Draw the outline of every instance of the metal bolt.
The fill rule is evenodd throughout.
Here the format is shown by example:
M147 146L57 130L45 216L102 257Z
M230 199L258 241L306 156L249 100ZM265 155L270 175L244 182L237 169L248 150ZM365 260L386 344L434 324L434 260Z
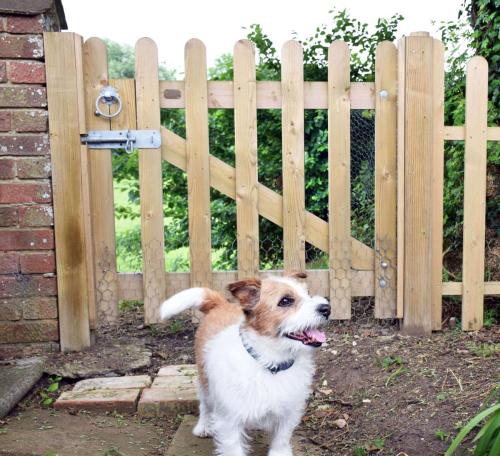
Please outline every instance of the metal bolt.
M387 269L389 265L388 264L387 262L383 260L380 264L383 269Z
M381 278L380 280L379 278L379 285L381 288L385 288L387 285L387 281L385 279Z
M381 90L379 94L381 98L383 98L384 99L388 97L388 95L389 95L387 90Z

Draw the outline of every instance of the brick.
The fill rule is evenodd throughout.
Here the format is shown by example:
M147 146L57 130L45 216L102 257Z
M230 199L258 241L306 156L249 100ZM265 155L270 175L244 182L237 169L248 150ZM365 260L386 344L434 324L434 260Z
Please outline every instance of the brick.
M20 35L4 34L6 33L0 35L0 58L17 58L38 59L44 57L43 42L42 35Z
M138 404L137 409L140 416L149 417L163 416L167 415L174 416L180 413L194 413L198 407L198 403L195 387L178 392L167 388L150 388L144 389Z
M24 319L27 320L55 319L58 317L57 304L57 298L53 297L34 297L30 298L25 298L19 299L22 307L22 314Z
M113 411L129 413L135 413L137 405L137 401L141 390L137 387L132 389L118 389L114 390L110 389L85 391L71 391L63 392L54 404L54 408L59 409L72 409L94 411Z
M37 321L24 321L0 322L0 343L14 343L51 341L58 340L58 324L57 320L39 320Z
M12 343L4 344L0 344L0 359L25 358L47 353L56 353L60 351L60 347L58 343L52 341L50 342L23 343L11 344Z
M18 16L10 15L6 17L6 24L5 31L16 34L39 33L43 33L44 29L44 19L42 15L32 16Z
M7 227L16 226L18 223L18 209L15 207L0 207L0 226L3 227Z
M48 136L46 135L0 135L0 155L21 155L25 156L42 155L48 154L50 150Z
M1 230L0 243L0 250L48 250L54 248L54 238L52 229L30 229L28 230L12 229Z
M12 112L11 119L11 124L12 130L19 132L43 132L47 131L48 123L48 112L43 110L21 110Z
M4 61L0 61L0 83L8 82L7 81L7 77L6 62Z
M47 101L46 90L44 87L34 86L2 86L0 89L0 107L5 108L12 108L47 107Z
M149 387L151 384L151 377L147 375L139 375L135 376L109 377L97 378L93 378L80 381L74 386L73 391L85 391L101 389L123 389L140 388L140 389Z
M0 252L0 274L19 273L19 254L16 252ZM2 314L0 311L0 319L2 319Z
M0 111L0 131L4 132L12 130L11 129L11 112L9 111Z
M56 281L55 277L49 277L33 275L25 275L18 274L14 275L0 275L0 298L10 298L36 296L55 296L57 293Z
M29 157L27 158L21 158L17 159L17 177L20 179L47 178L51 176L51 164L49 158Z
M46 80L45 63L34 61L9 61L7 67L7 77L9 81L13 83L34 84L45 84Z
M10 158L0 158L0 179L11 179L15 177L16 175L16 164L14 160Z
M195 384L194 381L196 377L189 377L180 375L178 376L159 376L155 378L151 387L154 388L171 388L179 390L179 391L192 388Z
M53 226L53 210L52 206L48 205L37 205L35 206L25 206L19 208L19 225L22 227L30 227Z
M37 273L44 273L55 272L55 260L53 252L35 252L33 253L25 253L20 256L20 262L21 272L26 274Z
M173 365L165 366L161 367L158 373L158 377L165 376L177 376L181 375L191 377L197 376L197 368L195 364L183 364L181 365Z
M40 183L20 183L15 182L11 183L0 183L0 203L47 203L51 202L51 188L49 183L42 182Z
M22 319L22 302L17 299L4 299L0 301L0 312L1 320L14 321Z

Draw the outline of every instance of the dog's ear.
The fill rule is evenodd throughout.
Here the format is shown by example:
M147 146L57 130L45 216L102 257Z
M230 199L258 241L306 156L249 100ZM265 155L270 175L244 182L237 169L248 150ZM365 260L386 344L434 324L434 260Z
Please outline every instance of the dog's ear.
M234 297L237 298L244 310L248 312L256 305L260 298L261 282L259 279L246 279L233 283L229 284L227 288Z
M305 272L301 272L293 271L286 274L289 278L290 277L297 279L305 279L307 278L307 274Z

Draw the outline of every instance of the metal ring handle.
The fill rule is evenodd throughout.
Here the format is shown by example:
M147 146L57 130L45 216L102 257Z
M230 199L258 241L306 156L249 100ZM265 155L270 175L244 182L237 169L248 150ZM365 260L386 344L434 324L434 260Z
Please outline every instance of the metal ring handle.
M121 112L122 108L122 102L120 97L118 96L113 96L113 101L109 102L106 98L107 98L101 91L101 94L97 97L95 105L96 109L96 113L94 113L98 116L101 116L107 118L113 118L117 116ZM107 114L101 111L100 106L101 100L103 100L103 102L109 106L116 103L118 106L117 110L112 114Z

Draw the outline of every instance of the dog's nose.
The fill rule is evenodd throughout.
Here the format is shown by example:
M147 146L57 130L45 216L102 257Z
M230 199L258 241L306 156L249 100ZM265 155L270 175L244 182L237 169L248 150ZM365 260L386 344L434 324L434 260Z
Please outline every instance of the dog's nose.
M330 316L331 310L331 306L328 304L322 304L317 307L317 312L324 316L326 318L328 318Z

